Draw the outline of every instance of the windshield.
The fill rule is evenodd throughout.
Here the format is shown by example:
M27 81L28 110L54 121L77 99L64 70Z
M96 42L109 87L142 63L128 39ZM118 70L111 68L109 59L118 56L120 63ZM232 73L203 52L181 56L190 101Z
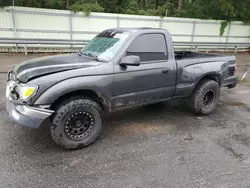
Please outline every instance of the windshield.
M101 33L98 35L93 39L82 49L81 53L87 56L93 57L99 60L106 61L113 59L113 58L125 42L128 37L131 33L130 32L122 31L116 31L108 30L110 31L105 31Z

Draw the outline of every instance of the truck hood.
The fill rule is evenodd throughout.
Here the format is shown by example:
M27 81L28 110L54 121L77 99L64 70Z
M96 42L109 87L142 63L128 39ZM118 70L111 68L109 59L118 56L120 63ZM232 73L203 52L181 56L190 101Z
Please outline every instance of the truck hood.
M25 83L31 79L40 76L58 72L70 70L79 68L83 68L92 66L96 66L100 64L101 63L85 56L80 56L77 54L63 54L65 55L60 55L50 56L38 58L23 62L16 66L13 70L13 72L16 78L20 81L24 83Z

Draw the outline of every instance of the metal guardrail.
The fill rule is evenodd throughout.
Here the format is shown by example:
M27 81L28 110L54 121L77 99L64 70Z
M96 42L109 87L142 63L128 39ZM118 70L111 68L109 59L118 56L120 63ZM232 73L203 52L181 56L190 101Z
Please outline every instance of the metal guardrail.
M0 38L0 44L25 44L23 45L32 44L41 44L58 45L85 45L90 41L88 40L72 40L54 39L36 39L18 38Z
M27 56L27 45L32 44L32 45L36 44L49 45L72 45L70 46L77 45L85 45L90 41L88 40L74 40L50 39L37 39L19 38L0 38L0 44L9 44L20 45L20 44L24 45L24 51ZM174 46L178 46L178 47L182 46L191 47L195 47L195 51L198 51L198 48L201 47L208 47L216 49L219 47L232 48L233 48L235 53L236 53L238 48L246 48L246 49L250 48L250 43L228 43L230 42L224 43L226 42L221 43L215 42L173 42Z

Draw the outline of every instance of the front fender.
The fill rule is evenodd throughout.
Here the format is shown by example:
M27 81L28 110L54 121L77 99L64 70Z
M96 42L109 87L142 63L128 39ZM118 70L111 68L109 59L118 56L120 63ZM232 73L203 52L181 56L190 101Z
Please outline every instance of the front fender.
M113 77L110 75L98 75L96 76L77 77L64 80L52 86L42 93L35 102L35 105L39 105L52 104L60 97L68 93L75 91L85 90L89 90L93 91L99 95L101 95L103 99L108 104L112 95L112 89Z

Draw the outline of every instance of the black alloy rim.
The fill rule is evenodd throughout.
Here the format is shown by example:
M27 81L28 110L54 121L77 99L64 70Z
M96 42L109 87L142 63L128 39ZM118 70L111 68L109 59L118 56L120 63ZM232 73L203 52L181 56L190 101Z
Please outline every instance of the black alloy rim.
M65 124L65 132L68 137L72 140L81 140L88 136L90 132L94 125L94 118L92 114L88 112L82 111L80 111L70 115Z
M212 103L213 105L213 103L215 99L215 95L216 97L214 90L208 90L203 97L203 105L208 108L209 107L210 107Z

